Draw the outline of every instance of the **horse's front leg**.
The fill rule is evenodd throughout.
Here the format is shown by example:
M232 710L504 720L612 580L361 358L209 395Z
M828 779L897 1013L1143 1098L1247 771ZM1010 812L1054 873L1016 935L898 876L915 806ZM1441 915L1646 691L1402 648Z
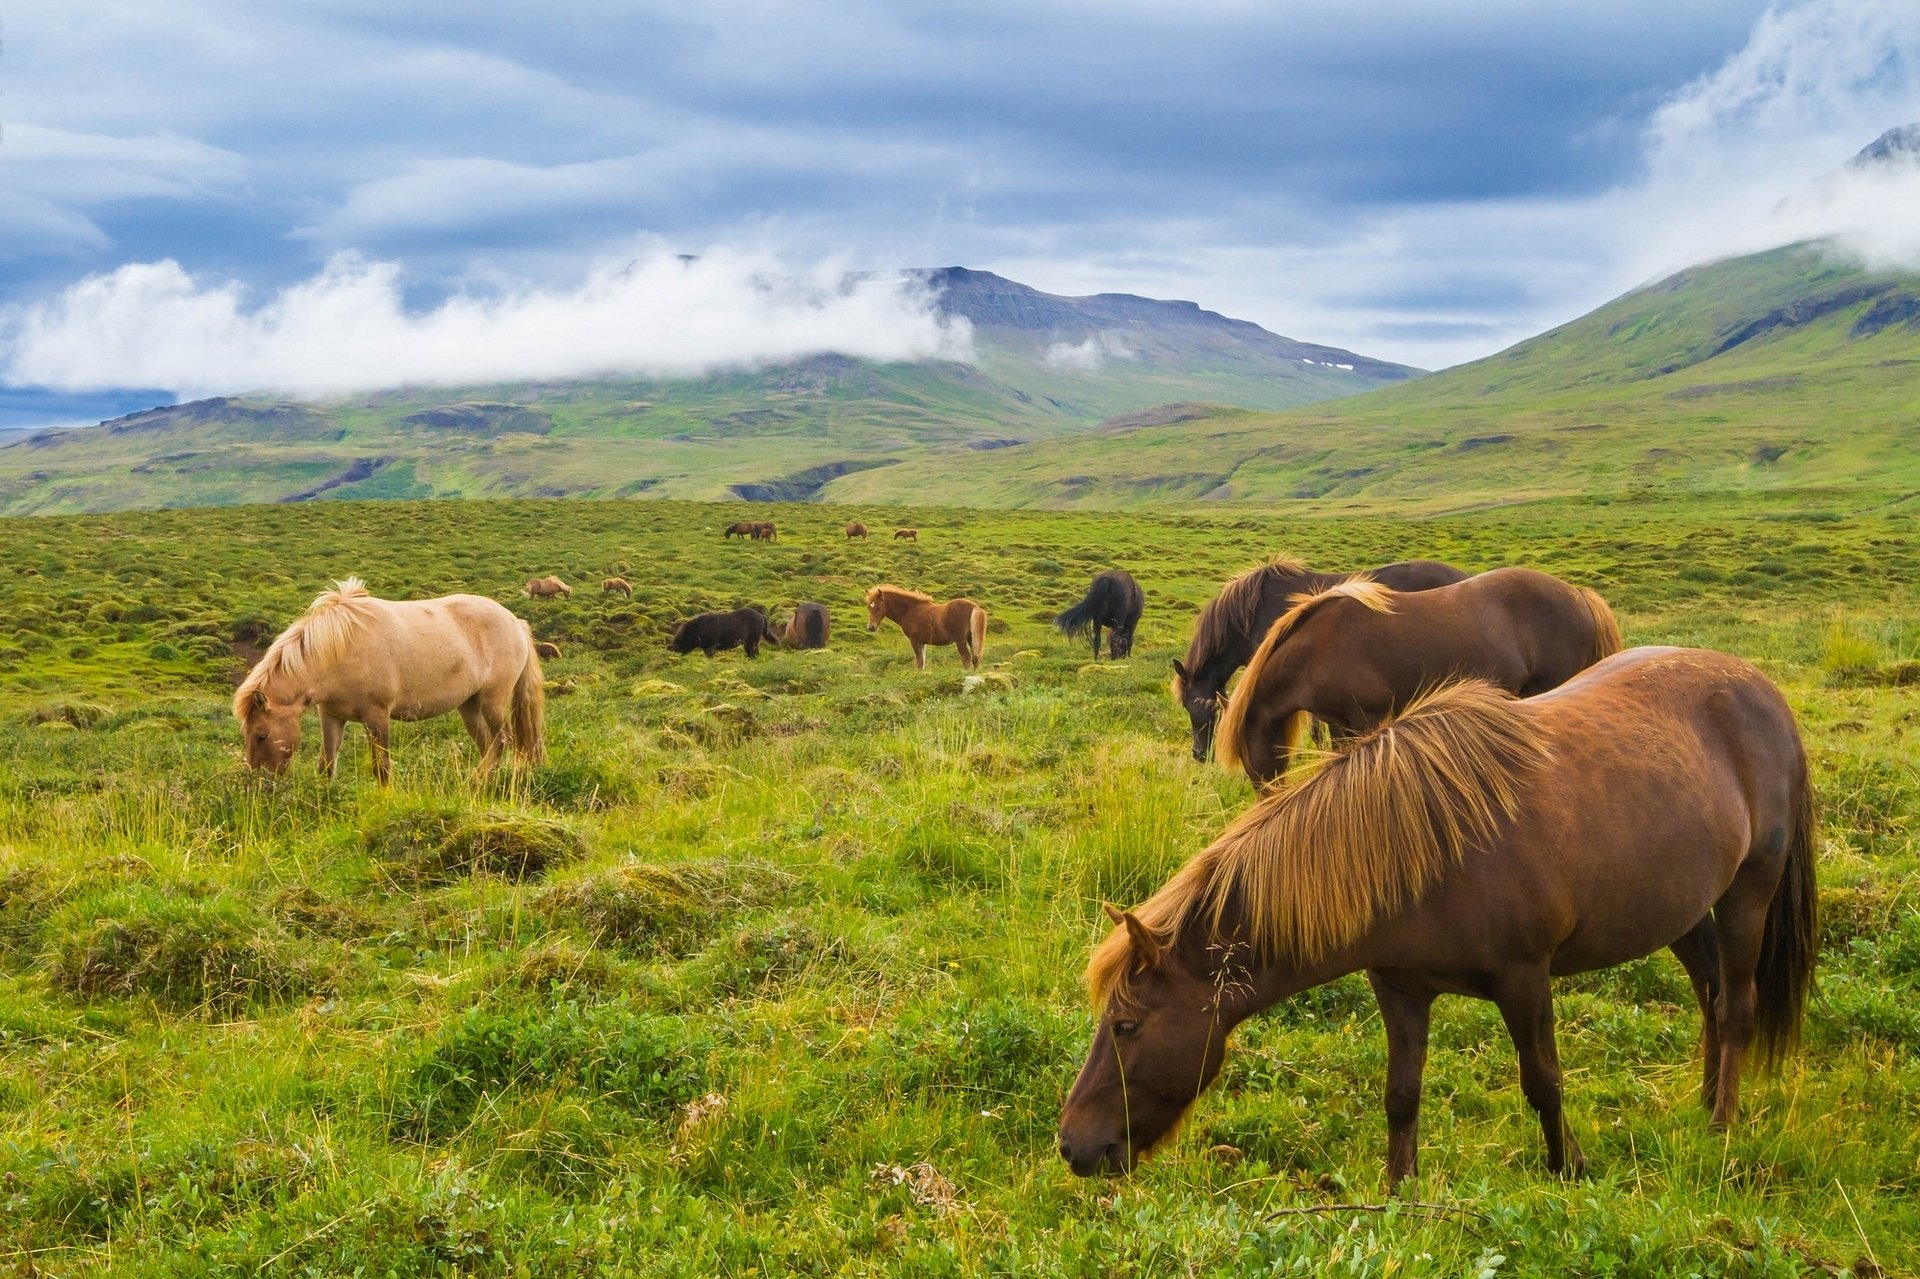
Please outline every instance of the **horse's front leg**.
M926 647L924 643L918 640L912 640L911 644L917 669L925 670L926 666Z
M377 707L368 709L363 721L368 735L376 780L383 786L390 784L390 717L387 708Z
M1370 971L1366 974L1379 1006L1387 1036L1387 1075L1384 1101L1389 1130L1386 1174L1389 1190L1418 1170L1418 1122L1434 992L1417 986L1404 985L1387 974Z
M1557 1055L1550 979L1544 970L1513 977L1503 983L1495 1000L1515 1045L1523 1094L1539 1117L1546 1146L1549 1171L1577 1177L1585 1172L1585 1158L1568 1127L1563 1113L1561 1075Z
M344 735L345 719L332 716L322 710L321 717L322 739L318 768L322 776L331 779L335 773L337 759Z

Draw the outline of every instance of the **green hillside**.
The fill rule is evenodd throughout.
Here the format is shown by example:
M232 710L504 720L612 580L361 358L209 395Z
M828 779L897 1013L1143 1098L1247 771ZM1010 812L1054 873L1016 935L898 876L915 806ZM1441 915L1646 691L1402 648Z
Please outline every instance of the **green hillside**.
M1869 272L1806 245L1686 270L1488 359L1320 407L1271 414L1224 408L1174 425L1118 426L1075 439L1043 442L937 465L906 464L835 481L825 496L851 502L910 492L919 499L974 505L1122 506L1144 501L1328 499L1359 504L1449 508L1578 493L1613 493L1643 489L1727 491L1864 484L1895 489L1920 488L1920 277Z

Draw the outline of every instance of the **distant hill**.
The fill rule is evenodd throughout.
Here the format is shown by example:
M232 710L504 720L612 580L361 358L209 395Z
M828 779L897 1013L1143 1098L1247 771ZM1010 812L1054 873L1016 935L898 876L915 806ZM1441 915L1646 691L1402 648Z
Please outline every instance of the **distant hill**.
M345 498L452 496L662 497L805 501L839 478L914 460L959 459L1093 429L1109 418L1183 400L1282 409L1406 380L1419 371L1334 348L1299 342L1185 303L1108 293L1080 299L1050 295L989 273L954 267L913 272L936 288L941 312L973 324L977 361L880 364L828 354L789 365L679 380L620 379L437 389L405 388L319 404L234 395L133 413L96 427L46 431L0 443L0 514Z
M1800 245L1690 268L1487 359L1327 405L1276 413L1216 408L1169 423L1124 418L1078 438L1039 442L933 466L913 461L829 483L828 500L864 501L909 491L920 501L974 505L1119 506L1145 501L1310 499L1451 508L1573 493L1665 489L1732 490L1806 486L1920 487L1920 275L1866 269L1821 245Z

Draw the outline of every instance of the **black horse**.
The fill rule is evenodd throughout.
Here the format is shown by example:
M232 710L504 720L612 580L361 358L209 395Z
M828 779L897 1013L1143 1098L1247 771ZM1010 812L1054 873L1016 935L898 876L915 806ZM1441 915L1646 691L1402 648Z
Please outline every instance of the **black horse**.
M1097 660L1100 653L1101 627L1109 628L1109 656L1120 660L1130 654L1136 628L1144 607L1143 593L1134 578L1124 570L1113 569L1096 576L1083 600L1055 618L1055 625L1062 633L1071 636L1090 625L1093 656Z
M1193 758L1204 762L1211 750L1215 723L1226 686L1233 673L1248 662L1276 620L1292 606L1298 596L1317 593L1350 578L1354 573L1317 572L1292 559L1276 558L1229 581L1200 614L1185 661L1174 660L1173 694L1190 715ZM1464 580L1470 573L1430 559L1394 563L1368 571L1365 575L1395 591L1422 591Z
M786 626L780 642L787 647L797 649L821 649L827 646L829 631L829 618L827 608L816 602L802 602L796 606Z
M697 649L710 658L717 651L744 646L748 658L756 658L761 642L778 643L763 607L754 606L726 612L703 613L681 623L674 633L670 646L675 653L687 654Z

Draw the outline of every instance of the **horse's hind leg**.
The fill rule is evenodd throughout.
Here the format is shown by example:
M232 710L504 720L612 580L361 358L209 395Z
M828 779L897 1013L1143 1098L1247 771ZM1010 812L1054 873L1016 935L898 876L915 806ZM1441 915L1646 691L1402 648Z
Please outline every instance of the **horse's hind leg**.
M1557 1056L1551 988L1547 974L1542 971L1512 978L1503 984L1495 1000L1516 1048L1523 1094L1539 1117L1547 1150L1547 1168L1556 1174L1583 1175L1585 1168L1584 1156L1566 1124L1562 1104L1561 1074Z
M1713 915L1721 979L1718 995L1719 1076L1712 1121L1716 1127L1727 1127L1737 1118L1739 1086L1745 1058L1755 1025L1756 976L1768 909L1778 881L1777 865L1749 861L1715 905Z
M1669 947L1688 973L1702 1016L1703 1079L1701 1096L1703 1106L1712 1112L1717 1100L1720 1065L1720 1041L1717 1006L1721 986L1719 952L1713 919L1710 913Z
M463 722L481 755L479 770L484 773L494 769L500 757L506 722L506 706L488 707L485 703L485 694L477 694L458 708Z
M1429 1033L1431 1006L1435 996L1430 990L1403 987L1381 973L1369 971L1367 976L1379 1006L1387 1036L1387 1072L1385 1106L1389 1129L1386 1179L1390 1189L1418 1170L1418 1120Z

